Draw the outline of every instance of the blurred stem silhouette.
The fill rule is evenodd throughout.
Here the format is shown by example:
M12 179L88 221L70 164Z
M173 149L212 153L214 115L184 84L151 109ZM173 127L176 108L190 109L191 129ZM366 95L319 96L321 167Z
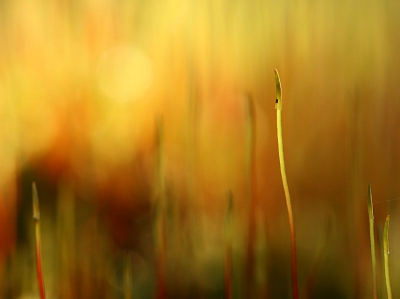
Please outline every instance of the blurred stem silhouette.
M224 299L232 299L233 294L232 293L232 222L233 200L233 194L230 189L227 193L228 204L228 208L226 216L226 244L225 267L225 284Z
M37 189L35 182L32 183L33 203L33 217L35 225L35 236L36 258L37 277L38 283L38 288L41 299L45 299L46 298L45 294L45 290L42 269L41 246L41 237L40 220L40 216L39 201Z
M256 140L256 119L254 102L250 94L247 97L246 141L246 177L247 182L246 184L248 203L248 234L247 238L246 267L246 279L245 283L246 287L246 296L252 299L255 295L255 288L254 273L255 269L254 260L254 253L256 230L256 224L255 226L257 205L255 193L256 191L255 146Z
M369 224L370 236L371 256L372 264L373 284L373 293L374 299L377 299L377 286L376 265L376 257L375 248L374 227L374 219L373 208L372 197L371 186L369 183L368 188L368 204Z
M167 276L166 257L166 221L167 223L166 214L165 178L164 161L164 135L163 120L162 116L159 116L156 121L156 179L156 195L155 193L157 210L156 215L156 254L157 276L157 291L156 298L161 299L166 298L167 286L166 287L167 282L166 274Z
M132 282L131 284L132 278L132 266L131 259L129 251L126 251L124 254L124 289L125 299L129 299L131 298L132 288Z

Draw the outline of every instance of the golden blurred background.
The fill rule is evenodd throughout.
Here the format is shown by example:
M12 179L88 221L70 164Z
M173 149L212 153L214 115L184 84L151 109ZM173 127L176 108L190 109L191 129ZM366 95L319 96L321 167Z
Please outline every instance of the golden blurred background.
M289 229L277 153L274 67L279 70L283 86L283 133L287 173L292 196L297 237L300 290L303 298L372 298L372 278L368 232L367 187L371 182L379 241L386 214L391 214L390 240L393 295L399 294L400 267L398 229L400 178L400 84L400 3L390 0L317 1L313 0L274 1L250 0L80 0L5 0L0 5L0 298L31 298L37 294L31 195L31 182L37 182L42 212L43 258L46 289L49 298L127 298L123 274L129 257L132 298L222 298L224 293L224 265L226 240L227 189L233 193L232 232L233 298L291 298ZM253 264L250 275L246 251L249 223L253 223ZM249 98L254 102L255 119L250 119L247 110ZM385 290L379 261L379 293ZM255 148L248 147L252 121ZM380 262L382 253L380 244L377 248Z

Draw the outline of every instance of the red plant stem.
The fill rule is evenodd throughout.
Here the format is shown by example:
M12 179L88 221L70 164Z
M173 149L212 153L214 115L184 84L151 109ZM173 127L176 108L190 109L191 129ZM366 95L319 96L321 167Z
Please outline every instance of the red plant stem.
M296 241L294 223L293 218L293 214L289 219L290 224L291 244L291 254L292 274L292 287L293 297L294 299L298 299L299 297L298 285L297 272L297 267L296 246Z
M41 253L40 236L38 238L38 233L39 235L41 234L37 232L39 231L39 226L36 224L36 250L36 259L37 273L38 287L41 299L45 299L46 298L45 293L44 283L43 279L42 266Z
M38 194L36 186L36 185L33 181L32 185L33 197L33 215L35 226L35 234L36 242L35 240L36 246L35 245L36 251L36 264L37 274L38 288L40 296L41 299L45 299L46 298L45 294L45 290L42 270L41 247L41 241L40 220L40 216L39 203Z

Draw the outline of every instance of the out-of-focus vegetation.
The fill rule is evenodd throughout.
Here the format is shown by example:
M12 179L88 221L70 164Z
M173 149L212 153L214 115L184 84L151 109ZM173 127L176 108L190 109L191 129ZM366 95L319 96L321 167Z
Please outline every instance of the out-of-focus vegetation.
M37 294L34 257L34 237L30 188L32 181L36 181L41 199L43 271L48 298L122 298L124 294L124 269L127 259L132 266L131 291L133 298L163 297L160 288L164 278L168 298L221 298L224 290L226 191L231 189L235 203L231 214L233 298L245 298L250 288L255 298L289 298L291 293L290 274L290 242L282 183L280 179L275 122L275 92L273 68L279 69L283 86L283 127L287 176L291 190L297 235L299 283L303 298L372 298L372 275L368 237L367 186L370 181L374 191L375 223L380 233L387 213L391 213L391 235L397 236L400 192L400 118L400 34L400 4L391 0L344 1L178 0L150 1L130 0L39 1L7 0L0 4L0 298L17 298ZM246 148L246 100L249 94L255 103L255 165L253 173L249 173ZM251 287L245 277L250 195L256 207L254 232L254 264ZM394 236L391 240L391 280L398 281L400 273L399 242ZM156 120L159 116L163 120L162 164L157 159ZM378 245L378 295L383 294L382 251ZM392 285L393 297L400 293L399 285Z

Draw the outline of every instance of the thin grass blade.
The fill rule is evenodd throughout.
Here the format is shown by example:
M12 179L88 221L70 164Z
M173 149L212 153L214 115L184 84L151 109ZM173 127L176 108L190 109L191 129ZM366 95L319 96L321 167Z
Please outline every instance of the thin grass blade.
M390 215L388 215L386 219L384 230L383 240L384 254L384 264L385 280L387 291L388 299L392 299L391 285L390 281L389 264L389 236L388 238L389 231L389 227Z

